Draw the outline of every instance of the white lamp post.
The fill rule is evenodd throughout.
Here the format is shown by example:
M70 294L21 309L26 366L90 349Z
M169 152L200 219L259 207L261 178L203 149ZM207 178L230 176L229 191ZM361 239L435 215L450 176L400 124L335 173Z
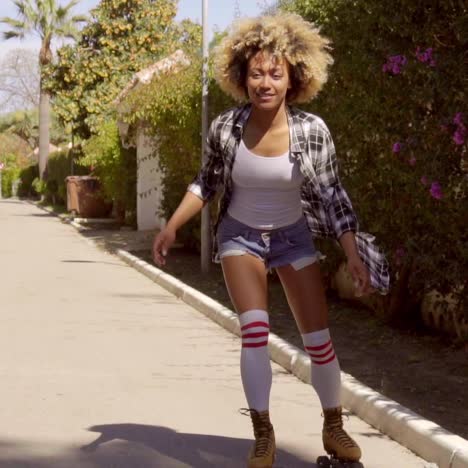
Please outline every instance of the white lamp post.
M4 168L4 164L0 162L0 199L2 199L3 198L2 193L2 171Z
M205 160L205 148L208 125L208 0L202 0L202 28L203 32L202 47L203 66L202 67L202 164ZM201 219L201 268L202 272L208 272L210 265L211 248L210 215L209 206L206 204L202 210Z

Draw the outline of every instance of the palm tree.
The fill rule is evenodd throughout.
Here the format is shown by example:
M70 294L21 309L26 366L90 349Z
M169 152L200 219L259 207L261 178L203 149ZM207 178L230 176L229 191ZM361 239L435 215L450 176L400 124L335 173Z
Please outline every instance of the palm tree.
M71 0L67 6L58 5L57 0L13 0L18 12L19 20L7 17L0 18L0 22L9 25L12 29L3 33L4 40L15 38L24 39L26 34L35 33L41 37L41 48L39 54L39 65L41 70L48 64L52 62L53 57L51 47L52 38L65 38L78 39L79 35L78 24L88 20L87 16L81 15L71 16L71 9L78 4L80 0ZM39 112L39 172L42 179L46 177L47 162L49 150L50 100L49 94L43 90L41 71Z

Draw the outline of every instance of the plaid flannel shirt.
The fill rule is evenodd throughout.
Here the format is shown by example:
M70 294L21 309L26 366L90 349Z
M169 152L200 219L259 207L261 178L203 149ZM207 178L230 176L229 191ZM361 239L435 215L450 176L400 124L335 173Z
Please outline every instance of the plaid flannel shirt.
M370 272L372 287L385 295L389 289L389 266L384 254L374 243L375 237L367 233L359 231L359 225L350 200L340 182L335 148L329 131L323 120L317 116L295 108L286 106L290 137L290 154L298 161L304 180L301 189L302 208L310 229L314 237L338 239L347 231L354 232L360 256ZM218 218L214 227L215 234L220 221L226 213L232 196L233 187L231 174L238 147L242 137L243 128L250 114L251 104L227 110L214 119L210 127L207 138L205 161L200 171L187 189L205 201L210 201L221 188L221 194ZM219 262L217 254L217 241L213 245L213 261Z

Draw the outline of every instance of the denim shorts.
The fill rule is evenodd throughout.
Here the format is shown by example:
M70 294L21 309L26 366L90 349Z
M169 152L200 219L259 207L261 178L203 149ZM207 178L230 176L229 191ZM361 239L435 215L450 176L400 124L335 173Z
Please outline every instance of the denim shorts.
M264 261L266 267L270 269L291 264L297 270L315 262L324 256L315 248L312 235L303 216L296 223L283 227L270 230L262 230L246 225L226 214L220 223L217 231L218 253L219 258L248 254L254 255Z

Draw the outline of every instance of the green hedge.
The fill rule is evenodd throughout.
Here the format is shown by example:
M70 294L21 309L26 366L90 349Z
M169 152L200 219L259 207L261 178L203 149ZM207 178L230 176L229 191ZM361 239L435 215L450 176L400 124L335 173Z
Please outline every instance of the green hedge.
M47 179L45 189L45 193L46 197L55 204L66 205L67 194L66 181L66 177L70 175L84 175L89 174L89 167L79 163L79 159L82 154L79 148L69 149L57 151L49 155L47 170Z
M32 185L34 180L39 177L39 171L38 164L34 164L36 165L31 165L25 168L21 169L19 176L20 180L20 183L18 191L18 196L24 198L35 198L38 194Z
M394 0L391 8L379 0L287 0L283 6L322 26L322 33L333 40L335 63L331 69L330 80L319 97L305 108L323 117L333 134L341 166L341 175L353 201L363 229L375 234L387 253L392 266L394 284L400 291L400 300L392 302L391 316L412 312L426 291L436 289L445 293L460 285L465 287L464 302L468 305L466 292L468 257L468 246L466 232L466 173L467 143L466 71L462 64L466 59L468 25L462 2L407 0Z
M12 197L13 193L12 189L14 181L18 179L21 171L19 167L14 166L10 166L0 171L2 184L1 183L2 193L2 197L7 198Z
M132 148L126 149L122 146L116 120L110 120L103 125L98 133L85 142L83 146L83 155L79 160L80 164L92 167L94 173L101 181L105 197L116 204L117 213L121 220L131 225L136 225L136 149Z

